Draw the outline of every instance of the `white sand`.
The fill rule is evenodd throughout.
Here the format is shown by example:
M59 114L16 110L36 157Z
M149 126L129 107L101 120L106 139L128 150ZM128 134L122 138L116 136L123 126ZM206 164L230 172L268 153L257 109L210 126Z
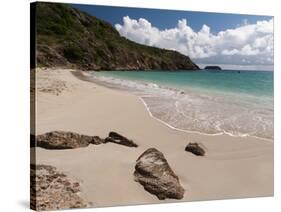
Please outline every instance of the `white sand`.
M36 159L38 164L45 164L52 165L82 181L83 195L97 207L106 206L169 202L175 202L180 200L160 200L143 189L141 185L135 181L133 176L135 161L142 152L151 147L155 147L163 153L174 171L179 177L181 184L186 189L183 201L219 199L264 196L273 196L273 142L251 137L231 137L227 135L213 136L182 132L171 129L150 116L148 112L139 98L127 92L106 88L90 82L80 80L72 74L75 70L50 69L46 70L37 69L37 124L36 135L53 130L66 130L91 135L97 135L101 137L106 137L109 131L116 131L135 141L140 146L136 148L130 148L115 144L90 145L89 147L71 150L47 150L40 148L36 148ZM183 150L189 141L203 143L207 148L207 155L203 157L197 157Z

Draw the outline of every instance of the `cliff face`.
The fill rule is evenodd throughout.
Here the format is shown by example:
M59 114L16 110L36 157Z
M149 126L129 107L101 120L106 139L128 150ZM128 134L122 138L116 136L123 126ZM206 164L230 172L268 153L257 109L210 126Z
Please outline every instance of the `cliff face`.
M36 41L37 48L36 57L38 66L70 66L88 70L196 70L200 68L191 61L189 57L181 54L179 52L141 45L120 36L117 30L108 23L71 7L65 4L51 3L43 3L41 2L36 4L36 30L37 34Z

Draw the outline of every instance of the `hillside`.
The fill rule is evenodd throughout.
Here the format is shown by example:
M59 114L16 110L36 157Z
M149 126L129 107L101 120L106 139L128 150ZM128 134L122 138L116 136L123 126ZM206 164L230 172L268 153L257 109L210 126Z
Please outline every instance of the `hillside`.
M75 67L86 70L195 70L200 68L190 60L190 58L175 51L161 49L138 44L120 36L117 30L108 23L71 7L71 5L54 3L45 3L39 2L36 6L36 29L37 35L36 40L37 50L36 54L37 66L47 66L45 67L62 66Z

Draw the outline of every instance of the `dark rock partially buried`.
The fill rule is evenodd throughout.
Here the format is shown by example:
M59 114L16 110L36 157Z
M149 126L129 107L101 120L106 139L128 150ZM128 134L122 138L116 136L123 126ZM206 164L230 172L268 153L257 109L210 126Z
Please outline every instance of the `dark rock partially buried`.
M186 146L185 151L187 151L193 153L195 155L199 156L203 156L207 153L206 152L204 149L203 145L195 142L196 143L190 143Z
M158 197L158 199L163 200L167 198L178 199L182 199L184 195L184 188L180 184L179 179L172 170L164 156L161 152L154 148L149 148L138 158L136 162L134 176L136 181L143 185L144 189Z
M31 165L31 185L31 199L30 203L31 205L31 209L39 211L48 210L53 210L75 208L79 208L91 206L91 204L84 200L80 195L80 183L61 172L57 171L55 167L47 165Z
M53 131L51 132L45 133L41 135L36 136L36 142L38 147L40 147L48 149L71 149L83 147L87 147L90 144L100 144L104 142L105 141L97 136L92 136L84 135L72 132L62 131Z
M123 145L130 147L138 147L138 145L131 140L115 132L110 132L108 137L105 140L105 142L110 142L118 144Z

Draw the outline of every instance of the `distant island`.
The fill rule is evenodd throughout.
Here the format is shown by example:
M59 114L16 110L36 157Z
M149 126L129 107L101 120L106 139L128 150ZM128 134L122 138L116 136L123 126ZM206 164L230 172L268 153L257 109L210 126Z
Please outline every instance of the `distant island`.
M86 13L78 10L66 4L41 3L37 5L36 19L37 21L37 65L41 67L67 67L76 68L84 70L172 70L196 70L200 69L190 58L176 51L147 46L136 43L120 36L119 32L110 24Z
M222 70L220 66L207 66L203 69L210 70Z

